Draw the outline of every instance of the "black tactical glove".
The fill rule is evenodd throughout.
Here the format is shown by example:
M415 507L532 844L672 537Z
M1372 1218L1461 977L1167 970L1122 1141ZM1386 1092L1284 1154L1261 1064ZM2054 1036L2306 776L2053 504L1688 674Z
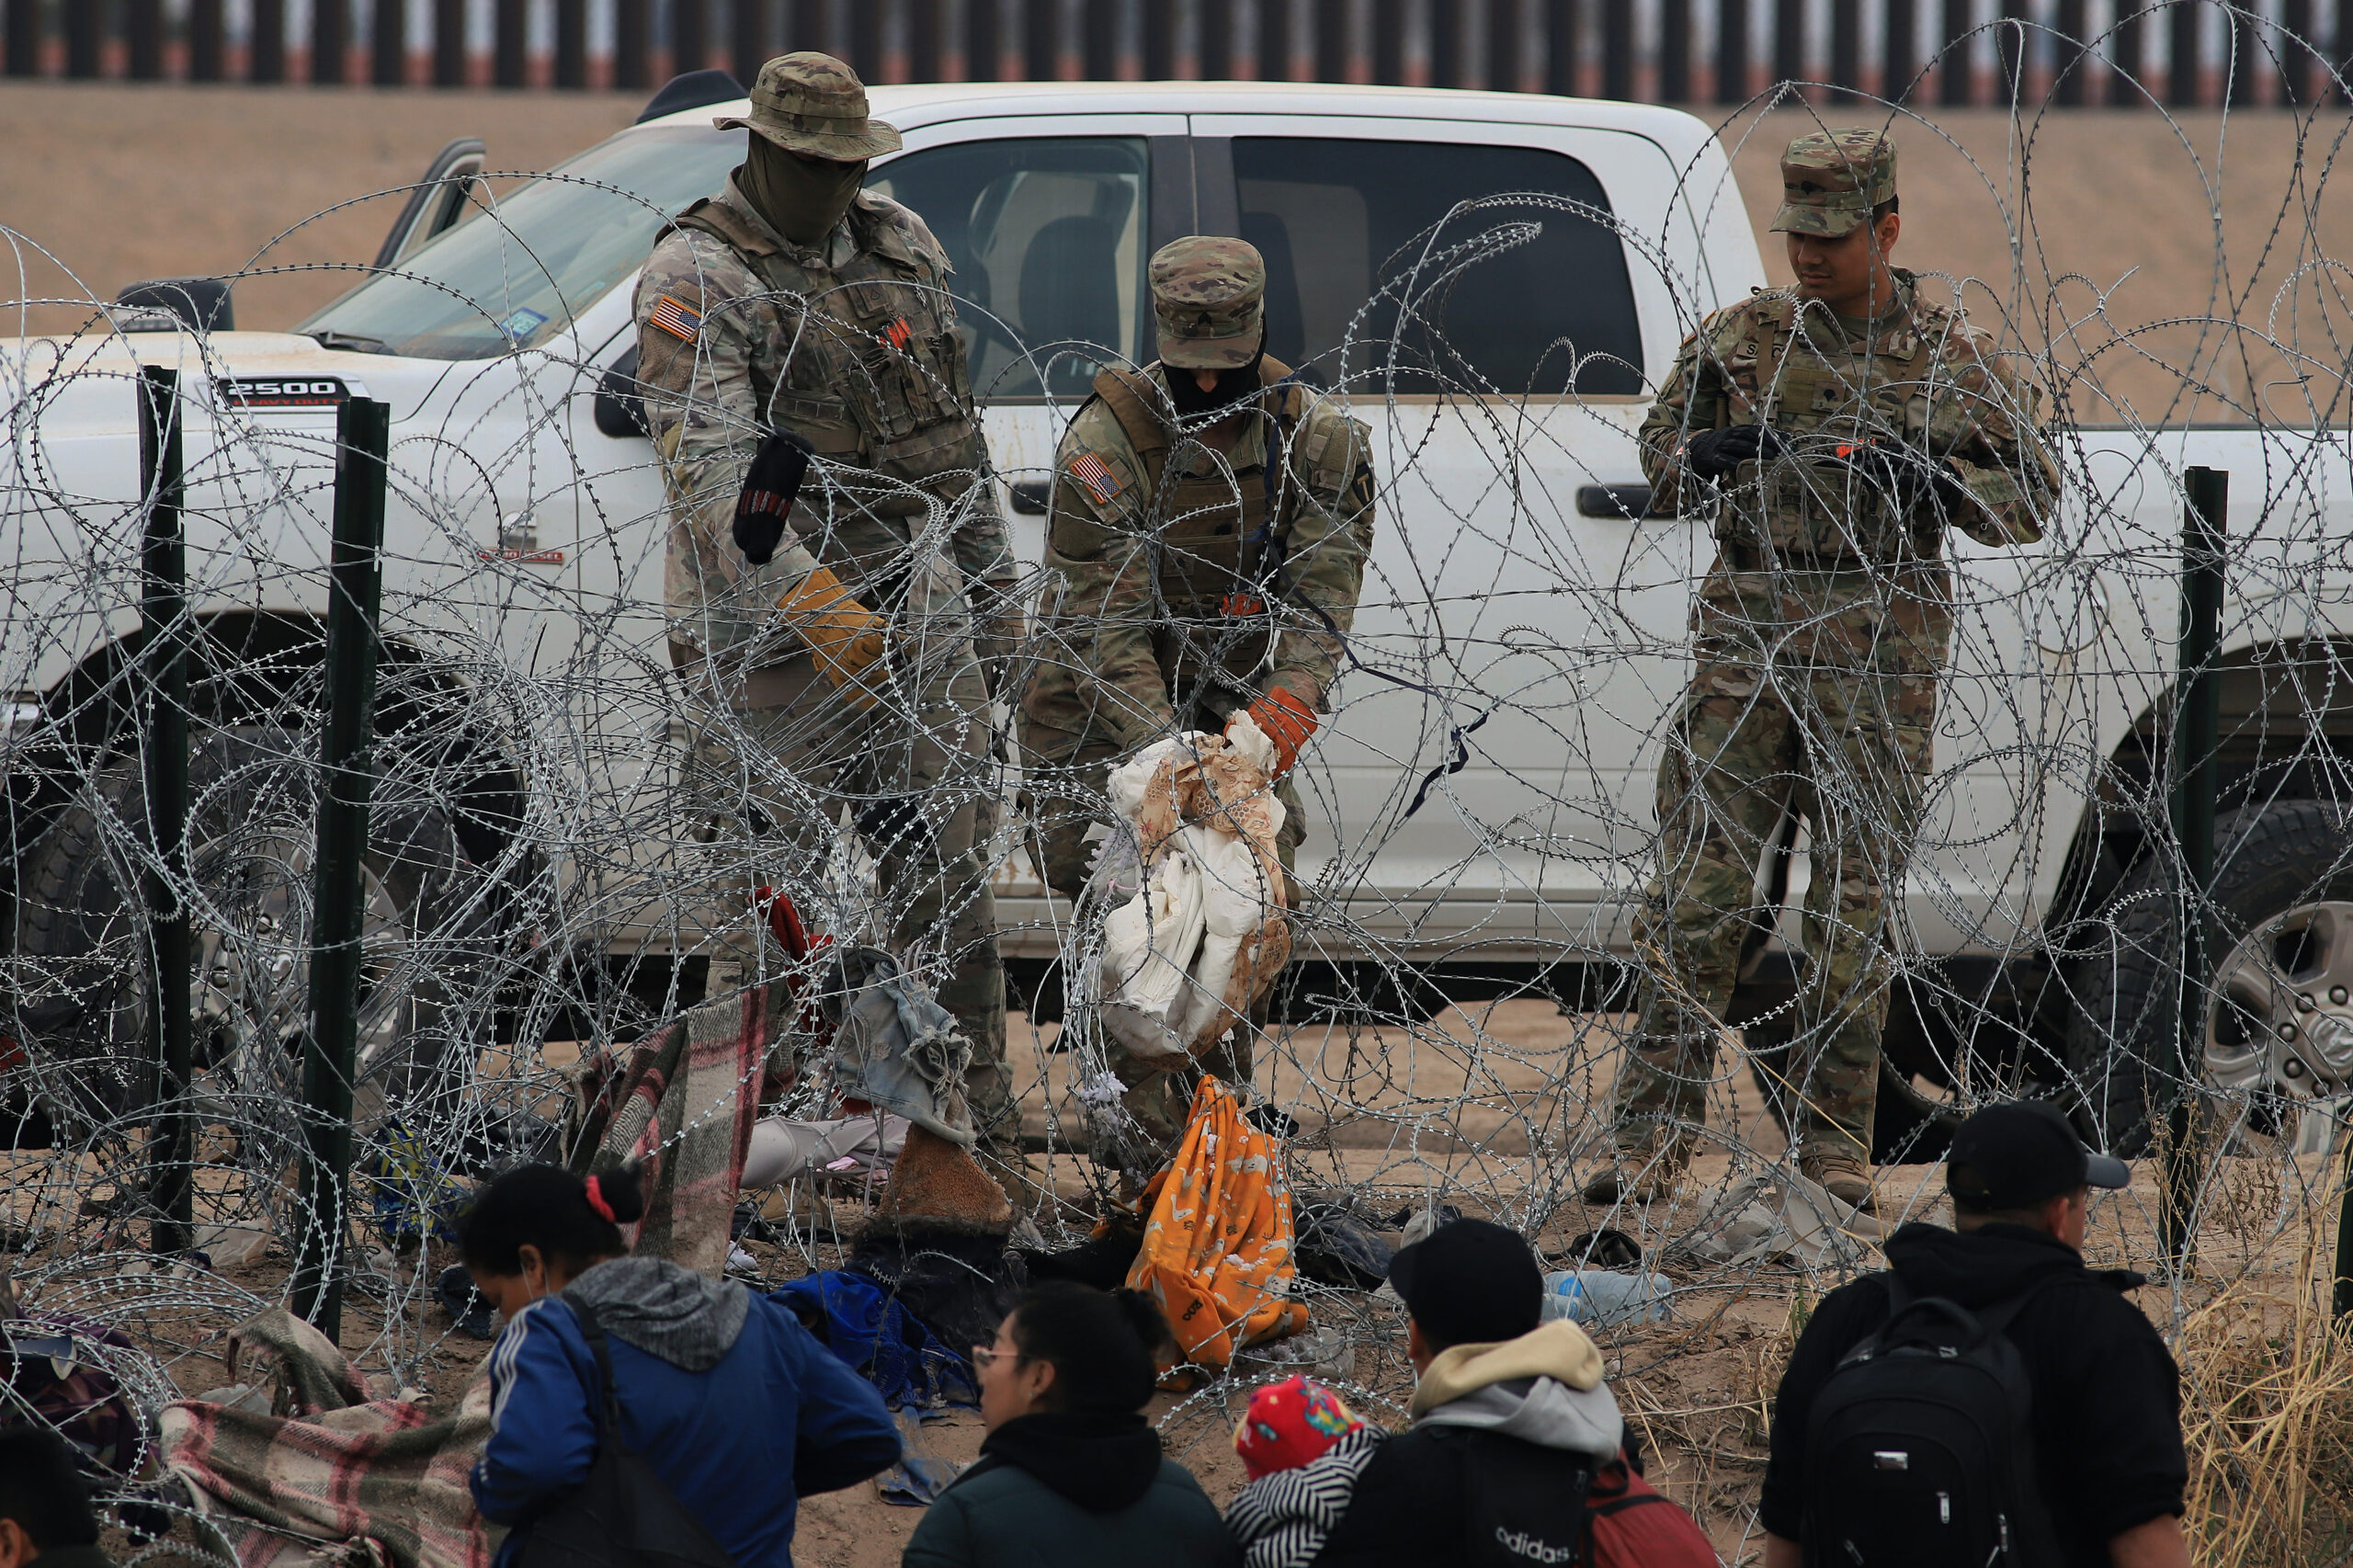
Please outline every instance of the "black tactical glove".
M1755 423L1706 431L1690 437L1683 457L1687 466L1705 479L1717 480L1733 472L1739 463L1767 456L1779 456L1787 449L1779 432Z
M1932 509L1948 518L1970 506L1973 498L1964 483L1947 463L1904 447L1862 443L1842 449L1841 454L1865 483L1904 510Z
M773 558L786 528L786 521L807 471L813 449L804 438L790 430L778 429L765 438L753 460L737 499L732 530L734 541L753 566L764 565Z

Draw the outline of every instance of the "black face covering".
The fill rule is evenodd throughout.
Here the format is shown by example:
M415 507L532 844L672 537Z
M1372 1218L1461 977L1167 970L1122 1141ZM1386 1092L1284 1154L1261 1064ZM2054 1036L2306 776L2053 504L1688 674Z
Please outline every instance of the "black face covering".
M746 161L735 173L738 187L758 214L775 230L798 245L813 245L823 240L843 218L863 183L868 162L840 163L804 160L756 134L750 137Z
M1176 413L1188 423L1202 416L1219 416L1233 412L1235 406L1261 391L1261 368L1264 353L1263 344L1245 365L1218 371L1213 388L1205 392L1196 383L1197 370L1162 364L1163 377Z

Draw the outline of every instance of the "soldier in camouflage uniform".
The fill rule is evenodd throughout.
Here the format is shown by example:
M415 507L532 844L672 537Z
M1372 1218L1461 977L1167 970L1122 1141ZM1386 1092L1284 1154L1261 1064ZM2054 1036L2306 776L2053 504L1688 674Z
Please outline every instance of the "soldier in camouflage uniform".
M1245 712L1277 745L1278 795L1288 810L1278 849L1288 870L1305 830L1302 800L1287 774L1324 713L1358 598L1375 520L1369 431L1263 352L1264 261L1240 239L1194 236L1165 245L1149 263L1160 361L1141 370L1104 369L1058 449L1046 560L1051 570L1020 731L1041 869L1051 887L1074 894L1086 880L1108 767L1159 739L1188 729L1219 733ZM1183 1074L1154 1072L1114 1046L1111 1068L1131 1088L1126 1103L1148 1136L1166 1143L1182 1129L1192 1089ZM1236 1085L1250 1079L1250 1046L1240 1039L1209 1067Z
M1017 1114L1004 1069L1004 983L986 859L996 788L984 667L1019 637L1012 558L993 489L940 246L917 214L861 188L869 158L901 147L895 129L869 118L864 86L847 65L817 52L770 60L751 90L751 115L715 123L751 131L745 161L722 192L683 211L659 240L639 282L640 378L674 513L665 583L673 662L685 678L693 726L692 785L710 814L706 834L729 864L711 884L712 989L748 980L760 960L750 867L821 868L833 859L834 823L846 803L877 867L901 946L945 955L938 994L974 1047L967 1090L985 1149L999 1166L1017 1161ZM772 429L797 434L817 460L764 561L730 536L749 466Z
M1720 550L1693 608L1696 673L1673 722L1657 782L1660 867L1635 932L1649 973L1641 1017L1614 1096L1615 1156L1585 1189L1590 1201L1663 1196L1688 1159L1746 937L1762 917L1755 887L1761 857L1793 813L1809 823L1812 866L1791 1070L1792 1136L1803 1172L1846 1200L1869 1203L1870 1131L1893 971L1886 926L1915 833L1930 769L1935 697L1952 624L1950 572L1940 557L1948 526L1995 547L2035 541L2056 499L2060 476L2035 429L2039 392L1995 362L1990 339L1885 259L1897 236L1894 144L1882 131L1847 129L1797 138L1781 160L1786 196L1771 227L1787 234L1796 289L1766 291L1709 316L1684 344L1638 436L1658 514L1713 512Z

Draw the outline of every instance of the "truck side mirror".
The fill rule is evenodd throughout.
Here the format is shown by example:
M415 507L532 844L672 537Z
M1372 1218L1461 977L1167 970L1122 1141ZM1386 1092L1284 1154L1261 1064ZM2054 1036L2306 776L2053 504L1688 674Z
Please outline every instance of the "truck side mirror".
M600 375L594 397L593 415L596 428L603 435L615 438L645 437L651 433L644 411L640 383L634 379L640 352L633 344Z

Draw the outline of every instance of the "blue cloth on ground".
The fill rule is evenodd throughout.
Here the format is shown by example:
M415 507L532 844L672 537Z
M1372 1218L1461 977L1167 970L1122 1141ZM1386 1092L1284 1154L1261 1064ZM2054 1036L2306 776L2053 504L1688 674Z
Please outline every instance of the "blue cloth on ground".
M977 1384L967 1358L948 1346L871 1278L845 1270L824 1270L788 1283L768 1298L788 1306L835 1356L873 1383L889 1407L978 1404Z

